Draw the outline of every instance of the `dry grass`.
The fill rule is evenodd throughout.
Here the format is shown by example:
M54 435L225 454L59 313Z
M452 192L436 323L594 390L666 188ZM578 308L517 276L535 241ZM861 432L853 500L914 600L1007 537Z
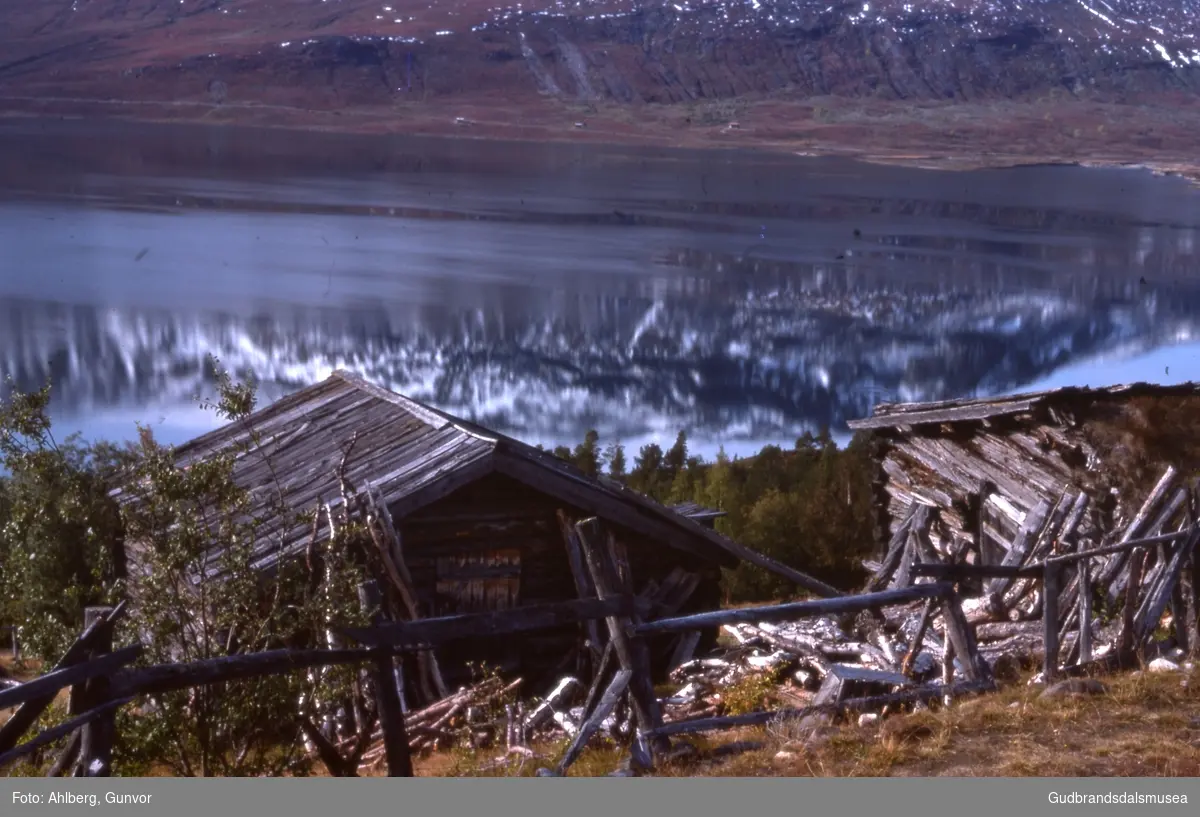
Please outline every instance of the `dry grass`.
M992 695L965 700L950 707L891 718L881 726L848 725L806 745L759 730L758 738L767 737L767 747L700 771L712 775L755 776L1200 776L1200 693L1179 674L1127 674L1110 679L1108 695L1041 699L1041 688L1018 684ZM755 736L745 734L722 738L744 740ZM776 759L781 750L791 756Z
M685 739L693 749L688 757L663 764L656 773L669 776L1200 776L1200 692L1179 673L1125 674L1106 679L1110 691L1105 695L1041 699L1041 687L1017 684L990 695L961 700L950 707L891 717L881 725L832 727L807 740L785 726L739 730ZM475 776L533 775L539 767L552 765L561 752L561 745L537 747L542 758L497 769L487 766L500 752L455 751L420 761L420 774ZM572 776L604 775L614 770L624 754L614 746L607 745L586 751L571 771Z
M1040 687L1018 682L993 694L960 700L950 707L894 716L879 724L860 726L853 722L824 729L811 738L789 724L680 738L674 742L681 757L659 764L658 776L769 776L1145 776L1200 777L1200 678L1174 673L1127 673L1105 678L1108 694L1043 699ZM414 757L416 775L428 777L490 777L535 776L539 768L554 767L569 743L566 739L533 746L534 758L511 754L499 763L504 748L446 750ZM570 776L604 776L617 769L628 752L599 737L571 768ZM383 775L382 768L364 775Z

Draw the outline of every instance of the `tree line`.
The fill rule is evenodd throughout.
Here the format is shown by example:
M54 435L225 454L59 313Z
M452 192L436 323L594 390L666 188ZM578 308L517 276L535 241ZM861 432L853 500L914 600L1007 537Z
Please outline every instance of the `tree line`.
M844 447L838 447L827 428L816 435L804 433L790 449L770 444L748 458L729 458L722 448L711 463L689 452L687 433L681 430L668 450L653 442L640 448L630 463L624 446L618 440L603 446L599 434L592 429L576 447L558 446L552 452L592 476L603 474L668 506L690 502L725 513L715 524L718 531L740 543L840 587L855 588L866 578L861 561L872 553L876 543L873 485L875 471L869 435L858 434ZM737 603L778 599L794 593L794 587L783 579L749 564L725 572L724 585L727 602Z

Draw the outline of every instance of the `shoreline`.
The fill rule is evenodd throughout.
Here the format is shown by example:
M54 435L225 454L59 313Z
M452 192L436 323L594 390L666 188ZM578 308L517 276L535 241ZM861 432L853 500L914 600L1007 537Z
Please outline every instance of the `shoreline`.
M1195 154L1193 133L1200 132L1200 106L1171 109L1112 105L1057 103L1053 115L1042 103L993 103L985 105L882 104L853 99L787 101L761 100L747 104L735 125L692 124L688 108L667 105L634 109L613 104L586 109L542 99L520 111L479 101L402 107L319 110L255 103L224 105L194 101L119 100L0 96L0 120L97 120L166 125L193 125L386 137L441 137L489 142L546 143L689 150L741 151L801 157L832 157L883 165L947 171L995 170L1034 166L1066 166L1147 171L1200 183L1200 155Z

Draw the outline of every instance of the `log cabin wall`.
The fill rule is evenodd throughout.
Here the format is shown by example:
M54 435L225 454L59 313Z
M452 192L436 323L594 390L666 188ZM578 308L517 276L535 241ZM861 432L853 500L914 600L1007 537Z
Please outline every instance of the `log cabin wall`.
M578 597L559 520L559 511L572 523L591 515L501 474L491 474L396 522L421 606L433 617L566 600ZM453 685L469 678L468 662L481 663L527 679L536 688L575 670L582 637L578 626L509 638L469 640L439 651L439 661L448 684ZM616 549L627 557L636 593L652 581L661 584L676 567L702 574L701 582L680 609L688 612L709 609L720 601L720 569L693 556L608 524ZM651 649L664 664L671 638Z

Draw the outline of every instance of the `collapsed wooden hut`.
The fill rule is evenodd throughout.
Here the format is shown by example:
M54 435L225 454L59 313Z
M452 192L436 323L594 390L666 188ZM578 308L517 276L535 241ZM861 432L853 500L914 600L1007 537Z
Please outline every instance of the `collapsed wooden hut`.
M330 533L272 510L344 505L343 483L366 495L391 527L422 618L502 610L596 595L581 561L574 523L585 518L599 518L612 549L630 577L633 592L654 603L661 614L710 610L720 604L720 570L746 560L805 584L809 578L717 534L711 522L721 513L692 505L670 509L605 477L592 477L554 455L391 392L348 372L335 372L331 377L175 449L179 468L224 453L235 453L234 481L252 494L262 545L254 566L267 572L282 559L299 557ZM533 683L568 672L586 678L595 667L599 642L586 626L572 625L515 638L467 640L438 651L438 663L447 685L467 679L468 663L483 664ZM657 673L715 640L715 631L698 640L656 640L650 652Z
M884 542L896 534L920 505L937 510L929 536L938 552L986 564L1000 560L1033 508L1057 502L1068 490L1088 495L1087 514L1077 527L1080 538L1100 538L1135 511L1167 464L1186 474L1196 473L1200 463L1200 385L1161 386L1137 384L1104 388L1070 388L998 398L878 405L873 416L848 423L854 431L871 431L877 444L877 505Z

